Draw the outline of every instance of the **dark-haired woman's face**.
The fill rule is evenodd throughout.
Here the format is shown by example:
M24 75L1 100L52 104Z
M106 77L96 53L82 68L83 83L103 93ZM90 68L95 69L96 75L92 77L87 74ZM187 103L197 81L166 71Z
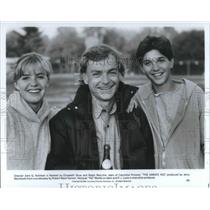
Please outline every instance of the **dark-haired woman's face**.
M153 49L155 50L151 50L146 53L143 58L142 69L143 71L146 75L151 81L154 85L161 86L167 83L170 75L170 72L173 67L174 62L172 58L172 60L170 60L165 56L159 52L160 51Z

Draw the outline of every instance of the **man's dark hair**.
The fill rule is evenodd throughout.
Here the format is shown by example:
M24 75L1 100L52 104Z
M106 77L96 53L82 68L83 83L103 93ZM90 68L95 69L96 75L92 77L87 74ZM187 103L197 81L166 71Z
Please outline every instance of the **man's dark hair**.
M122 76L123 74L124 76L125 68L122 62L121 63L120 54L118 51L111 47L107 45L103 44L100 45L97 45L89 48L83 53L80 62L80 73L85 73L87 69L88 63L91 62L97 62L103 60L105 60L109 55L113 55L116 59L117 65L118 63L118 69ZM110 61L108 62L112 62L114 61Z
M136 55L137 59L140 63L141 66L143 63L143 58L146 53L152 50L157 50L166 57L170 60L174 57L172 47L170 41L164 36L157 37L153 36L147 36L139 45L137 49Z

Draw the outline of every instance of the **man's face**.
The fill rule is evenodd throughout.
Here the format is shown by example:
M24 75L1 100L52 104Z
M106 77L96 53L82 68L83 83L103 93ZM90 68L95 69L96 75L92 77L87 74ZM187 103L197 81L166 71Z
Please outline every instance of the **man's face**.
M86 84L88 84L92 96L93 96L100 101L108 101L112 99L113 99L118 87L120 79L120 74L118 70L118 67L116 59L113 55L109 55L106 59L99 61L90 61L88 64L87 68L86 73L83 74L83 78Z
M173 59L171 60L170 60L165 56L162 54L157 50L151 50L146 53L143 58L143 62L142 67L143 71L153 84L154 85L158 86L162 86L167 83L170 75L171 68L172 68L174 63Z

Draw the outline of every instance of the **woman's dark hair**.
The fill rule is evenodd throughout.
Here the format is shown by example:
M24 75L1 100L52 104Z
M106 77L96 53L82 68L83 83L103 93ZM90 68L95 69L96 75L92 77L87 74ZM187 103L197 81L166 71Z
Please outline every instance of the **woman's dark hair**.
M143 58L146 53L152 50L157 50L162 54L168 58L170 60L174 57L172 47L170 41L164 36L157 37L153 36L147 36L139 45L137 49L136 55L137 59L140 63L141 66L143 62Z

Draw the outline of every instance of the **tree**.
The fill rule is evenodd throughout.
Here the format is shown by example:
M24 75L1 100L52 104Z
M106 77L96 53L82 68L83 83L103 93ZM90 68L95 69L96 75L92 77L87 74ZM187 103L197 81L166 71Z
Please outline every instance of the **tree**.
M22 53L22 48L21 50L20 45L21 39L20 34L16 33L18 32L12 31L8 33L7 32L6 41L6 56L9 57L19 57Z
M84 40L83 38L79 36L75 28L71 27L61 27L57 29L57 34L51 41L49 45L47 50L47 54L51 57L51 61L55 72L77 72L78 70L79 60L82 53L85 49Z
M174 51L175 61L174 74L196 74L198 75L203 74L204 70L204 31L200 30L200 31L193 30L191 31L185 31L181 33L176 37L175 37L173 41Z
M176 60L204 60L204 31L199 31L193 30L191 31L186 31L181 33L173 39L174 52Z
M35 52L43 54L45 53L45 50L49 40L48 39L45 35L45 37L42 36L42 32L39 31L39 28L35 27L26 27L22 28L22 33L15 31L14 30L7 33L6 41L6 45L7 51L6 53L7 57L18 57L22 55L23 54L34 51Z
M121 52L124 52L124 49L123 49L126 42L126 40L123 35L121 35L120 31L116 29L111 28L107 28L106 31L106 33L104 37L104 43L114 47Z

